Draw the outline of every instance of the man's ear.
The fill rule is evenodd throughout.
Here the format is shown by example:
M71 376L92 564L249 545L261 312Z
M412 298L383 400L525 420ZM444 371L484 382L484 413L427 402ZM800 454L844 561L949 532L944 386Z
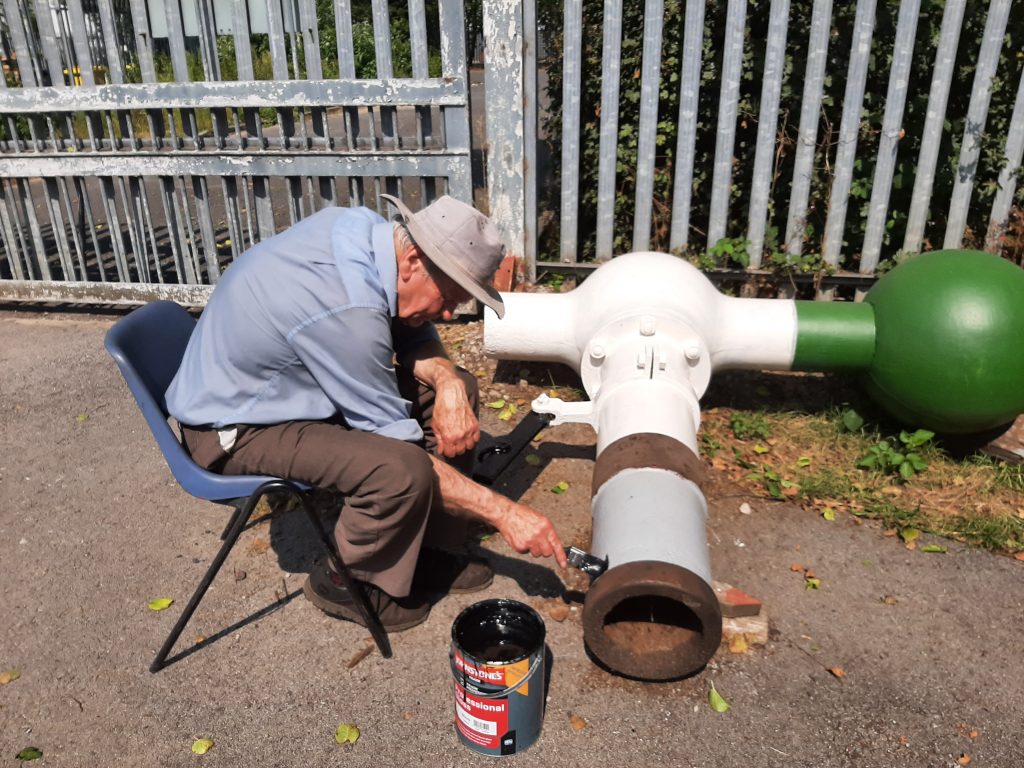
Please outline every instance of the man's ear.
M403 251L397 255L398 276L403 281L407 281L414 275L417 270L417 264L420 260L419 255L415 247L410 245Z

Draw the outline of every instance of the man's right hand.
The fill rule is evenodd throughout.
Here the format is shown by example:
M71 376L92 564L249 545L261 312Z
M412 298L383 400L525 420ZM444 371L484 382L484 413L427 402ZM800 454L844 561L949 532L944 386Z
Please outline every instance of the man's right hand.
M535 557L553 556L561 567L567 567L566 555L561 541L552 523L547 517L525 505L509 501L504 514L495 526L508 544L517 552L531 554Z

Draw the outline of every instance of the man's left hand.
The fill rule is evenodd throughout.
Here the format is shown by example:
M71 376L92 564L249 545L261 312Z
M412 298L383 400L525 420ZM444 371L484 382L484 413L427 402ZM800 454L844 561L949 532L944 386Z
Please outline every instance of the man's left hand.
M439 455L451 458L472 450L480 440L480 426L471 406L462 382L456 378L447 381L436 390L432 421L433 430L437 441L437 451Z

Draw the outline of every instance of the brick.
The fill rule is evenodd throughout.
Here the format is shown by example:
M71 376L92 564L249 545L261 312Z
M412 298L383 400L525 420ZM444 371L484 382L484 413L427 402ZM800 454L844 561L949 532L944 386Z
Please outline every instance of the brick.
M755 616L759 614L762 608L762 602L756 598L729 584L721 582L713 582L713 588L719 601L723 617L732 618Z
M494 277L493 284L498 291L507 292L514 290L521 281L521 277L522 267L521 260L511 255L507 255L503 260L499 266Z
M742 633L749 645L766 645L768 641L768 618L766 612L762 610L760 615L734 618L723 618L722 637L723 642L727 644L733 637Z

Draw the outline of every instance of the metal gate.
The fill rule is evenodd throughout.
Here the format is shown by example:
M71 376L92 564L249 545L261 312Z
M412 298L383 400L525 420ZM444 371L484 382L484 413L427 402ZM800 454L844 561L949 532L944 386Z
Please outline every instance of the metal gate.
M163 297L202 305L223 269L246 248L327 205L382 205L377 193L387 191L417 202L445 193L472 201L468 88L462 0L444 0L429 13L423 0L408 0L408 16L391 14L386 0L352 4L341 0L1 0L0 47L4 75L0 87L0 299L132 303Z

